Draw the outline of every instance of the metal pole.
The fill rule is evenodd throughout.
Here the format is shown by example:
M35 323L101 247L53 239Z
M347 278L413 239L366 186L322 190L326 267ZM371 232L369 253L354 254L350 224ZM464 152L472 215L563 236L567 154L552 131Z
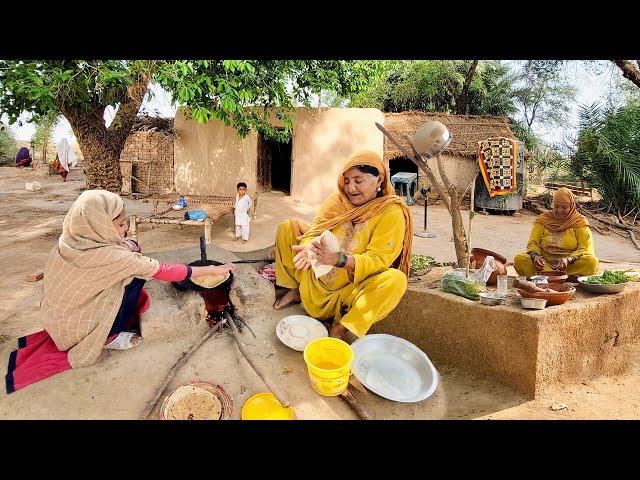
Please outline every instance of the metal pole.
M427 221L428 199L428 192L432 189L429 187L427 188L422 188L421 191L424 197L424 230L421 232L415 232L414 235L419 237L426 238L436 238L436 234L427 232Z

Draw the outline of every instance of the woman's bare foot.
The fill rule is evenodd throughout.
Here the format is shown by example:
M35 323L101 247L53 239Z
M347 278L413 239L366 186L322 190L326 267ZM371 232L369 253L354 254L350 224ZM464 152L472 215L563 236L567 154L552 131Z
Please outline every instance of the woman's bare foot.
M273 304L273 308L277 310L282 308L287 305L291 303L300 303L301 301L300 293L298 288L290 289L279 299Z
M348 330L347 328L340 324L335 324L337 325L334 325L330 328L329 333L330 337L342 339L342 337Z

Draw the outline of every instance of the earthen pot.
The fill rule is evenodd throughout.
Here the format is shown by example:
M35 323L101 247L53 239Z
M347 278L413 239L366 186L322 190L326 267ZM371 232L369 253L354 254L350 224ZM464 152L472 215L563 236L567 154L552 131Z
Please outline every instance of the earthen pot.
M487 256L493 256L496 263L496 270L491 275L487 281L487 285L497 285L497 275L507 275L507 270L505 265L507 262L506 258L492 251L480 248L473 248L470 253L470 261L475 263L478 268L482 266Z
M565 282L568 278L567 272L553 271L549 272L541 272L537 275L543 275L547 277L548 283L561 284Z
M569 300L575 293L576 289L569 284L563 283L554 283L547 286L551 289L556 291L554 292L528 292L521 289L517 289L518 293L525 298L542 298L547 300L547 306L560 305Z

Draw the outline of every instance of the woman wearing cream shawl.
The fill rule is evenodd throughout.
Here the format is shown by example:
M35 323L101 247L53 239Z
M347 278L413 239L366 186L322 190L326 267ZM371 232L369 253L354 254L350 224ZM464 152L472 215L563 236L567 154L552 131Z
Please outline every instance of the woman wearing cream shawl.
M377 153L366 150L352 154L341 170L337 181L338 191L325 200L310 227L295 219L288 220L280 224L276 236L276 284L290 290L273 305L277 310L292 302L301 301L308 314L319 320L331 322L330 335L339 338L348 330L359 337L363 337L374 323L386 317L398 303L406 290L411 254L412 218L404 200L396 195L389 179L389 172ZM339 253L332 252L319 237L327 229L339 240ZM332 265L329 272L317 278L310 266L313 257L317 258L319 265Z
M551 271L566 271L568 275L594 275L598 268L598 261L595 255L592 235L589 223L585 216L577 212L575 200L571 191L566 188L559 188L555 193L553 199L553 209L539 216L535 221L527 247L527 252L519 254L514 258L514 267L519 275L533 276L536 272Z
M134 308L139 298L144 280L179 281L204 275L220 275L232 270L232 265L198 267L176 264L164 264L132 250L123 238L126 233L123 200L116 194L103 190L89 190L82 193L68 212L63 223L63 232L45 267L42 306L42 325L60 351L67 351L69 364L74 368L92 364L98 359L107 339L116 336L105 348L126 349L132 347L132 332L124 331L124 325L128 319L124 317L117 331L113 331L114 322L120 322L119 308L133 295L137 298L131 298ZM132 290L129 286L135 286L131 295L124 295L126 289Z
M56 156L52 166L60 173L65 182L71 167L75 166L77 163L77 158L75 153L72 149L66 138L63 137L57 145Z

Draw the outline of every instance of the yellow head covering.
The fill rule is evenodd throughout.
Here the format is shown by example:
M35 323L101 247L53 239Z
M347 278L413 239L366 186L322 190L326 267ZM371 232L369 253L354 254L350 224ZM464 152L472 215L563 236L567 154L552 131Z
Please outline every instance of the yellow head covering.
M363 150L349 156L338 177L338 191L327 198L320 208L312 224L306 232L299 230L304 234L300 236L299 240L320 235L325 230L330 230L336 226L346 222L360 223L368 220L381 213L391 205L397 204L402 208L406 223L402 254L394 264L408 276L410 266L413 226L411 214L404 200L395 194L395 189L391 186L389 172L379 155L375 151ZM356 165L368 165L377 168L382 179L380 196L360 206L353 206L344 192L344 173Z
M555 215L554 211L552 210L541 215L535 221L541 224L554 233L559 233L571 228L578 228L590 225L585 216L577 212L577 208L573 194L568 188L562 187L557 189L553 197L553 204L561 200L569 201L570 205L570 214L565 218L561 218Z

